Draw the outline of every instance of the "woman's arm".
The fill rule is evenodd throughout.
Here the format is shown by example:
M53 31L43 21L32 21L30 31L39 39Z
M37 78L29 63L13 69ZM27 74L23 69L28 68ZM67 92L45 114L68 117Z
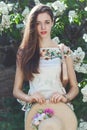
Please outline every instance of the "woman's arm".
M61 69L61 80L64 87L66 87L66 85L67 85L69 81L67 68L66 61L66 60L65 56L62 60Z
M66 87L66 85L67 85L69 81L67 67L66 62L66 58L64 52L64 50L68 50L66 51L71 52L70 48L62 43L58 45L61 50L62 58L61 71L62 69L61 74L61 80L64 87Z
M68 47L63 44L59 44L61 45L58 45L61 50L62 54L63 53L65 49L66 50L68 51L68 55L66 54L62 56L64 56L63 59L63 64L62 68L61 68L63 73L61 73L65 75L62 75L62 82L65 87L68 82L70 83L70 89L67 94L63 95L57 92L56 92L51 96L50 101L53 102L57 103L57 102L61 101L65 103L69 102L75 98L79 92L77 78L76 80L76 75L74 69L72 57L70 56L71 52L72 51L68 48L70 47ZM64 70L66 70L65 74L64 71Z
M37 102L41 104L45 102L45 99L43 95L42 95L38 92L37 92L32 95L25 94L22 89L24 78L24 76L22 71L19 65L17 64L16 72L14 86L13 93L14 97L15 97L25 102L32 103L33 102Z
M22 71L19 65L20 64L17 64L16 71L14 84L13 93L14 97L15 97L26 102L30 102L31 100L30 96L29 96L22 91L23 82L24 80L24 76Z
M78 83L76 77L75 71L74 70L73 61L71 56L67 56L66 59L67 68L68 72L69 81L70 85L70 89L68 93L65 95L68 101L70 101L76 97L79 92Z
M70 90L68 91L69 92L64 95L57 92L53 93L53 94L50 99L51 102L56 103L57 103L61 101L65 103L69 102L74 99L77 95L79 91L78 86L78 85L75 73L73 66L73 61L71 57L69 56L66 57L66 62L68 73L69 80L70 86Z

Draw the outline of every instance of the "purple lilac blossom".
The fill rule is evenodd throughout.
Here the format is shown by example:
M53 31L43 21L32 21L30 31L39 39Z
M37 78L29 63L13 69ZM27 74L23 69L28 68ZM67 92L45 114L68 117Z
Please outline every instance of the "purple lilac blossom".
M44 111L44 113L48 115L49 116L53 116L54 115L54 111L52 109L48 108L47 107Z

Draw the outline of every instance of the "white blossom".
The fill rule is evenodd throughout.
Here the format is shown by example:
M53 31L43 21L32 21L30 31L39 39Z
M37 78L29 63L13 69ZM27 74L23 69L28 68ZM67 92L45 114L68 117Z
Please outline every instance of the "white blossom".
M5 15L9 14L9 11L12 11L13 4L6 4L5 2L1 1L0 4L0 12L3 16L3 13Z
M84 41L85 40L86 43L87 41L87 33L84 33L83 36Z
M26 6L22 13L22 16L25 17L29 14L30 10L29 12L29 7Z
M24 18L23 22L25 26L26 23L29 12L30 12L29 7L26 6L22 13L22 15Z
M39 0L38 0L34 0L34 1L36 5L41 3L40 2Z
M38 126L40 122L38 121L40 120L34 120L32 123L37 126Z
M2 23L1 21L2 27L7 29L10 28L10 16L8 15L3 15L2 18Z
M75 64L74 62L74 69L78 72L80 72L80 64L82 63L80 63Z
M57 14L58 16L58 14L62 14L65 9L66 11L66 6L67 8L66 4L63 3L65 2L61 2L58 0L54 2L54 4L53 2L51 6L53 7Z
M60 43L59 37L54 37L55 38L51 39L57 43Z
M9 11L12 11L13 5L14 4L7 4L7 7Z
M78 63L82 63L83 60L85 56L85 52L83 51L81 47L78 47L76 51L75 49L74 52L72 54L73 59L75 64Z
M44 119L46 115L47 114L43 113L39 115L41 116L38 117L38 121L39 119L40 121Z
M81 121L77 130L87 130L87 122L81 119Z
M82 64L80 68L80 72L85 73L87 73L87 64Z
M83 9L86 11L87 11L87 6Z
M74 18L78 17L77 16L77 12L76 14L75 10L71 10L71 12L70 10L68 14L69 20L70 23L74 21Z
M2 33L4 30L5 29L11 28L10 27L10 19L9 12L12 11L13 4L6 4L5 2L1 1L0 4L0 15L2 15L2 17L0 25L0 35L2 35Z
M82 73L87 74L87 64L81 64L79 63L75 65L75 70L78 72Z
M49 3L45 4L51 8L52 4L51 2L47 2Z
M8 14L9 12L6 4L2 1L0 3L0 13L3 14Z
M78 72L83 73L87 73L87 64L84 64L83 61L85 56L85 52L83 51L81 47L78 47L76 51L75 49L73 53L72 51L72 55L71 53L73 59L74 69Z
M81 89L81 92L83 96L83 102L87 102L87 85L85 85L85 87Z

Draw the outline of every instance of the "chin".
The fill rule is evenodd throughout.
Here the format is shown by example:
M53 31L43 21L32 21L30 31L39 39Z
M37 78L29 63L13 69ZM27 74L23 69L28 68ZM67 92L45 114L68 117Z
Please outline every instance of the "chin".
M49 35L45 34L47 35L41 35L39 36L42 40L42 38L45 38Z

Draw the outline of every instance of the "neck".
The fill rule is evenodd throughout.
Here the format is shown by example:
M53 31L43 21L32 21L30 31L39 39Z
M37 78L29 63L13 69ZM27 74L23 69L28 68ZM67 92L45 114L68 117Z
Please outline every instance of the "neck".
M40 47L51 47L49 46L53 43L52 42L51 38L42 38L44 39L39 39L40 45Z

